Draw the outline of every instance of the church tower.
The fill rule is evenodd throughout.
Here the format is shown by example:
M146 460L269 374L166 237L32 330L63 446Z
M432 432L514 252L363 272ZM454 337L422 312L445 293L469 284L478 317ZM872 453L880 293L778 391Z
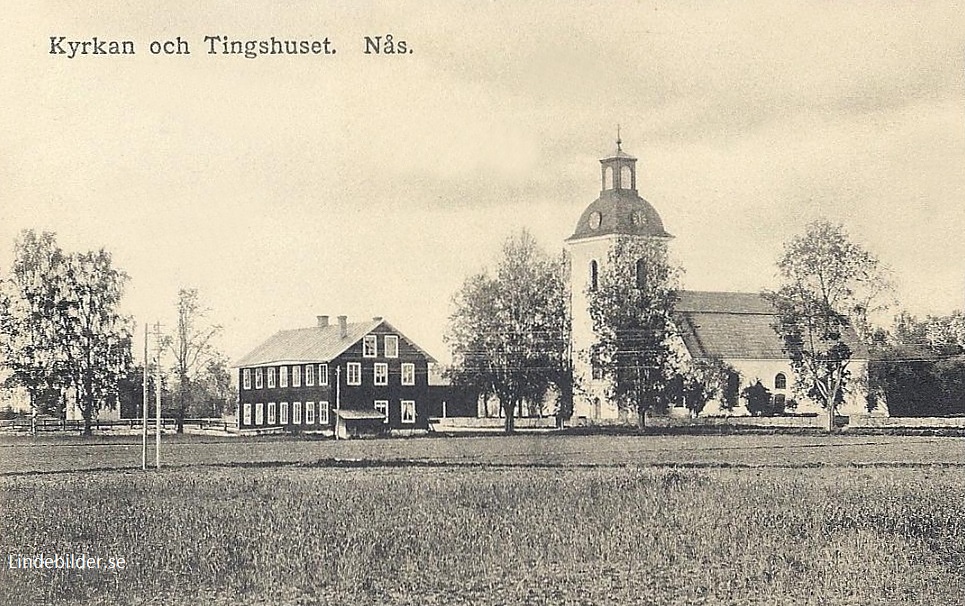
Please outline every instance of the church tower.
M584 392L575 395L573 418L584 417L594 420L618 419L619 412L614 404L607 399L604 379L590 366L589 355L590 347L596 340L588 308L588 292L598 287L600 274L609 257L610 250L619 237L667 240L673 237L665 231L661 218L651 204L639 196L637 191L636 168L637 159L622 150L622 142L618 133L615 152L601 159L601 191L599 197L586 208L578 220L575 231L565 242L570 261L569 288L571 295L571 349L573 353L574 373Z

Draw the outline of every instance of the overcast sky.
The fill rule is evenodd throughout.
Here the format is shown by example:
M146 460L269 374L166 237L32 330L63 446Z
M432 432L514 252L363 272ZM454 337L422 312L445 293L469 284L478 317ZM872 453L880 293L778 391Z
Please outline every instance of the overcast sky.
M901 305L919 315L962 308L965 288L965 6L950 3L632 2L311 2L272 2L165 2L163 9L140 2L22 2L4 6L0 45L0 271L9 267L14 237L22 229L52 230L68 251L106 247L131 278L124 306L138 320L171 322L178 287L197 287L224 330L222 348L236 359L277 330L312 325L315 315L384 316L437 357L449 358L443 340L452 294L468 274L493 261L502 240L519 228L529 228L549 252L561 249L582 211L599 193L599 158L613 149L617 122L622 125L624 149L638 157L638 190L662 216L689 289L756 291L775 284L774 265L784 242L818 216L837 221L894 270ZM331 38L337 55L246 58L205 54L204 35L226 35L234 39ZM134 39L137 56L50 56L50 37ZM402 57L363 55L363 35L389 34L407 41L413 53ZM152 57L148 43L179 36L190 42L191 56Z

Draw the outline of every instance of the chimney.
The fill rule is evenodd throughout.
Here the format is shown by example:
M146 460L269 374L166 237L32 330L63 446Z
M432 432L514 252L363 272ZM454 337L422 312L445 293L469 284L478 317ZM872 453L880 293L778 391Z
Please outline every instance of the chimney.
M347 337L347 315L340 315L336 318L338 318L340 337L344 339Z
M329 315L317 315L317 326L320 328L326 328L329 324Z
M383 319L383 317L381 316L373 316L372 320L376 322L381 322Z

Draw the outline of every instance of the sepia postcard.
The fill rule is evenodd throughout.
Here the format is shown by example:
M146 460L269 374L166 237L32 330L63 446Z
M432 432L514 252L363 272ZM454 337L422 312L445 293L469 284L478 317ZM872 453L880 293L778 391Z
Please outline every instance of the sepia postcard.
M965 604L965 18L960 3L566 1L342 0L63 3L46 0L5 6L0 33L0 604L702 604Z

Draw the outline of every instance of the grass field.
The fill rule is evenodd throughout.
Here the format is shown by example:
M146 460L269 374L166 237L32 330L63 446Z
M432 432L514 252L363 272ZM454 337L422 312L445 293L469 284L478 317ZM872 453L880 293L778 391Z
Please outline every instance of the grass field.
M497 466L536 465L569 467L576 466L816 466L965 464L965 438L915 436L802 434L798 435L763 434L727 435L610 435L564 436L548 434L531 434L510 437L500 436L333 441L329 439L273 437L252 438L193 436L165 436L162 445L162 464L166 467L226 466L252 464L317 464L338 460L380 463L418 463L457 466ZM140 468L141 450L139 438L130 436L43 436L35 439L0 435L0 474ZM154 461L152 440L149 461Z
M121 571L2 570L0 603L201 604L965 604L965 440L945 438L749 435L745 436L536 436L336 442L278 440L172 441L167 445L168 465L159 472L140 472L140 447L117 440L0 440L0 537L4 554L85 552L99 557L124 556L128 567Z

